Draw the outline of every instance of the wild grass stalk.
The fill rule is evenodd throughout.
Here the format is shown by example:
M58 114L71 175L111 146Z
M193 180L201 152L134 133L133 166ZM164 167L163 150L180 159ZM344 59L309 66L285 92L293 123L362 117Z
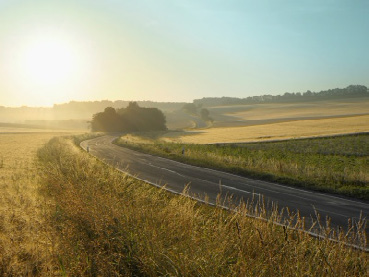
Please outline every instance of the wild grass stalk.
M340 232L336 235L339 244L327 239L318 240L302 231L279 226L272 221L281 220L282 215L276 210L270 215L261 203L245 203L233 212L199 203L183 195L173 195L167 192L132 178L102 163L76 147L71 140L59 138L52 140L38 152L42 181L42 193L51 199L54 204L47 218L49 226L53 226L53 236L61 241L57 247L60 270L71 276L253 276L366 276L368 268L368 254L345 246L354 236L363 236L355 225L348 234ZM291 215L289 223L291 227L303 226L303 221L296 215ZM251 214L264 220L249 218L245 214Z
M45 222L45 211L47 210L48 204L38 193L39 182L35 160L36 151L40 147L57 133L42 133L16 134L0 134L0 151L1 155L0 164L0 276L53 276L58 273L55 253L53 249L58 242L57 238L51 239L49 231L50 226Z

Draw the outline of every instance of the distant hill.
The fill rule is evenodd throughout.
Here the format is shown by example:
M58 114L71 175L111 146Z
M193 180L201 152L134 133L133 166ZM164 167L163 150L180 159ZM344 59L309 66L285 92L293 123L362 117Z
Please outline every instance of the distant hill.
M46 128L77 129L88 129L89 125L88 121L91 121L93 115L102 111L109 106L115 109L126 108L130 101L125 101L121 100L115 101L104 100L102 101L72 101L68 103L60 104L56 104L52 107L47 108L43 107L25 107L27 106L13 108L0 106L0 122L5 123L10 123L25 124L35 126L42 126ZM214 117L217 127L221 122L237 120L237 124L244 124L243 120L231 118L227 115L224 115L225 111L214 107L224 106L247 105L266 103L295 103L311 102L323 100L356 99L365 98L369 97L369 92L367 87L362 85L351 85L345 88L339 88L316 92L307 91L303 93L286 93L282 95L273 96L269 95L254 96L245 98L225 97L220 97L196 99L190 104L201 110L199 108L210 107L210 117ZM139 106L145 108L156 108L161 110L165 114L168 129L180 129L206 127L207 125L200 117L186 113L183 109L185 105L190 103L182 102L165 102L143 101L136 101ZM243 110L244 106L237 109Z
M369 97L369 92L367 87L362 85L351 85L345 88L338 88L320 91L321 92L312 92L309 90L303 93L299 92L293 93L286 92L285 94L276 96L270 95L253 96L245 98L227 97L208 97L200 99L196 99L192 102L198 106L209 107L231 105L242 105L253 104L268 103L297 102L301 102L322 100L352 98L365 97Z
M13 108L14 107L6 107L0 106L0 122L23 123L26 121L55 120L61 121L62 120L90 120L93 114L102 111L107 107L112 107L118 109L127 107L130 101L124 101L120 100L116 101L102 100L104 101L97 101L83 102L73 101L63 104L56 104L52 107L49 108L27 107L26 106ZM149 108L157 108L165 112L170 112L181 109L186 103L182 102L175 103L167 102L139 101L135 101L142 107ZM38 125L41 122L37 122Z

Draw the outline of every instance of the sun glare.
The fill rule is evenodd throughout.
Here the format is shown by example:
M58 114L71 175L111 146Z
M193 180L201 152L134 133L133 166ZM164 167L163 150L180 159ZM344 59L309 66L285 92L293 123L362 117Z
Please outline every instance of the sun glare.
M17 92L18 101L36 106L49 105L74 99L82 98L87 94L90 87L97 83L96 78L91 77L94 73L96 55L92 55L91 45L88 39L84 39L82 35L78 37L72 32L68 32L59 30L47 30L30 31L26 35L20 34L9 40L6 46L0 56L4 58L4 64L7 64L5 72L8 74L8 86L9 90Z
M56 39L50 39L49 38L38 40L33 42L25 48L20 61L23 65L23 74L34 83L41 84L55 84L67 81L72 77L74 71L78 65L71 46L67 42Z

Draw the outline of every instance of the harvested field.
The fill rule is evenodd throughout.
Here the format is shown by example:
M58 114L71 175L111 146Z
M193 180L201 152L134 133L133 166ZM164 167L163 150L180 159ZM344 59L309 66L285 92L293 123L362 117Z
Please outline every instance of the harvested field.
M279 103L259 104L249 105L227 106L222 106L209 108L211 114L215 120L214 125L216 127L246 126L270 123L274 123L295 120L318 119L323 119L354 116L361 115L368 115L369 98L358 98L356 99L348 99L310 102L292 103Z
M293 138L299 138L325 136L369 131L369 115L357 116L325 119L303 120L296 120L284 122L238 127L232 127L212 128L197 130L193 130L186 132L169 132L161 135L161 139L168 142L193 143L199 144L218 143L243 142L252 142L270 140L281 140Z

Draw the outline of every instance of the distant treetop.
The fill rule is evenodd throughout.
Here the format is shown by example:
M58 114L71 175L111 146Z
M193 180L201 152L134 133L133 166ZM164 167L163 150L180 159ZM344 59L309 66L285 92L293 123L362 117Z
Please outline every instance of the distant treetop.
M251 96L246 98L224 97L211 97L199 99L195 99L193 102L196 106L201 105L209 107L209 106L230 105L238 105L251 104L262 103L285 102L312 101L316 100L339 99L350 98L365 97L369 97L369 92L367 87L362 85L351 85L345 88L338 88L320 91L321 92L312 92L309 90L303 93L299 92L296 93L294 92L291 93L287 92L282 95L275 96L271 95Z

